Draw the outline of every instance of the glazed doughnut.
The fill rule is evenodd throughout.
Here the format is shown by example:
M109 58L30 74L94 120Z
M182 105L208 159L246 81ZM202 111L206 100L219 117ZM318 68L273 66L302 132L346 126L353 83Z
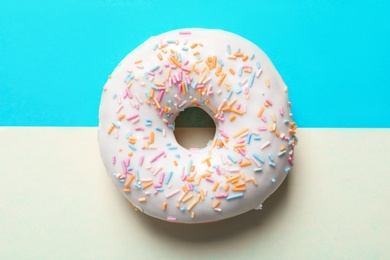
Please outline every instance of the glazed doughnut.
M293 166L296 125L292 120L286 85L265 53L248 40L227 31L206 29L183 29L168 32L149 39L126 56L109 77L104 87L100 106L98 135L101 157L111 179L131 204L141 212L161 220L184 223L200 223L217 221L238 215L253 209L261 208L262 203L278 188ZM204 148L188 149L178 144L174 135L176 116L188 107L199 107L215 120L216 134Z

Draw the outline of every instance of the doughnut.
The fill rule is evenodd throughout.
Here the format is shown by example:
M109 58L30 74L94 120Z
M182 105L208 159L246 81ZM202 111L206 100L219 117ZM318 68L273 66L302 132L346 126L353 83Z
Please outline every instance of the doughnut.
M155 218L170 222L185 223L204 223L213 222L236 216L253 209L260 209L263 203L281 184L293 167L296 125L292 119L291 108L286 85L266 54L252 42L232 33L223 30L192 28L171 31L150 38L127 55L113 71L103 88L99 112L98 139L101 157L109 176L123 195L135 209ZM185 148L178 143L175 137L175 120L181 111L194 106L206 112L215 121L215 134L205 147Z

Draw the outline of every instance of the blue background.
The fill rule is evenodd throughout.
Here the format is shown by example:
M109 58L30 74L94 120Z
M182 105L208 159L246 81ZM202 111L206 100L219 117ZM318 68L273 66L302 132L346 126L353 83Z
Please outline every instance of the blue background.
M390 81L389 77L390 45L390 1L304 1L189 1L177 2L172 0L158 1L8 1L0 0L0 126L98 126L98 110L102 88L108 76L125 55L149 37L173 29L188 27L220 28L239 34L260 46L269 56L289 87L295 120L300 127L390 127L389 113Z

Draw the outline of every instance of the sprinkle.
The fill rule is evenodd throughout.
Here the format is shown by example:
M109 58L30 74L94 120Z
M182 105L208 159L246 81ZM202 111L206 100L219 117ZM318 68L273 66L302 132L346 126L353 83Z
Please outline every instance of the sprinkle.
M272 183L276 183L276 179L273 178L271 179Z
M179 189L176 190L166 195L166 198L169 198L173 196L178 194L180 191Z
M213 204L212 206L214 209L218 207L220 204L220 200L216 200Z
M244 128L234 134L233 137L236 138L242 134L250 130L248 129L250 128Z
M141 202L146 202L147 198L146 200L146 197L142 197L138 198L138 201Z
M287 173L290 172L291 168L289 167L287 167L283 170Z
M160 152L155 156L151 159L150 158L150 163L152 163L165 154L165 153L166 152L162 151Z
M225 198L227 199L225 200L229 200L227 201L232 200L238 198L242 198L244 195L244 193L236 193L238 194L231 195Z
M261 146L261 150L262 150L267 147L271 144L270 141L267 141L266 143Z
M258 155L255 153L253 153L252 156L257 160L262 163L264 163L265 162L263 158L262 158Z
M177 217L169 216L167 217L167 221L171 221L170 222L178 220L175 218Z
M231 54L231 49L229 43L227 46L227 52L230 56Z
M182 35L189 35L192 33L189 31L180 31L179 34Z
M222 198L226 198L228 195L228 193L218 193L220 194L216 194L215 197L215 198L219 198L217 199Z
M229 155L227 155L228 159L234 163L237 163L237 161L233 156Z

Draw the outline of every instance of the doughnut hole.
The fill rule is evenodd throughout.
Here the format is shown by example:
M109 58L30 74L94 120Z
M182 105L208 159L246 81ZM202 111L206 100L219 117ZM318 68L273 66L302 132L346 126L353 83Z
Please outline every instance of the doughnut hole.
M193 148L205 148L209 142L214 139L216 131L216 126L215 122L211 116L205 111L201 108L197 107L190 107L179 113L175 120L175 128L174 135L178 143L183 147L188 149Z

